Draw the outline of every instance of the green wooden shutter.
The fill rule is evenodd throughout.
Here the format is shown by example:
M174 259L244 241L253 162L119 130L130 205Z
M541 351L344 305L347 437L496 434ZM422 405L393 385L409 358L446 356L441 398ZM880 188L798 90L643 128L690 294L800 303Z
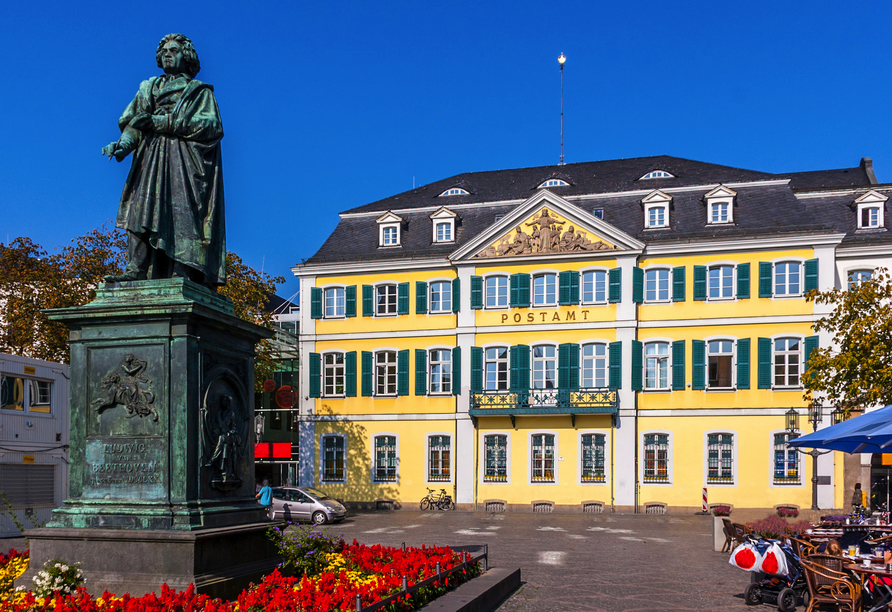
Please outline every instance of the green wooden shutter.
M697 390L704 390L706 386L706 351L705 342L701 340L692 340L692 389Z
M565 343L558 346L558 385L559 389L567 389L571 388L571 355L574 351L577 356L576 362L577 380L576 384L572 386L578 386L578 345L570 343Z
M452 395L458 395L461 391L461 347L456 347L452 349Z
M460 287L461 283L459 278L452 279L452 312L460 312L460 298L461 294Z
M672 272L673 282L673 289L672 300L675 302L684 302L685 300L686 269L683 265L674 267Z
M616 389L620 389L622 385L622 341L616 341L609 344L608 352L609 354L609 378L608 383L609 387Z
M323 293L322 289L313 287L310 291L311 299L311 319L321 319L323 315L322 301L323 297Z
M772 378L772 342L770 338L758 338L758 375L758 389L770 389Z
M773 293L772 280L773 265L769 262L759 262L759 298L771 298Z
M373 287L369 285L362 285L362 315L365 317L369 317L373 316L374 312Z
M371 397L373 394L373 353L365 351L361 352L361 395L364 397Z
M520 286L519 274L513 274L510 276L509 287L509 303L511 307L520 307L521 305L519 301L519 284Z
M356 359L357 355L355 350L345 353L345 395L348 397L356 397L357 387L357 380L356 371L357 363Z
M750 370L751 348L751 343L749 338L737 339L737 389L750 389Z
M750 267L750 263L742 263L737 265L737 299L749 299L751 290Z
M518 274L519 280L518 298L520 307L529 307L531 302L530 297L530 292L531 278L529 274L523 273Z
M811 259L804 262L804 290L806 293L812 290L818 290L818 259Z
M694 266L693 295L693 299L696 301L705 301L707 298L707 270L705 266L701 266Z
M578 304L579 300L579 275L577 271L573 270L569 270L560 272L559 279L559 305L571 305Z
M427 282L421 281L416 281L416 314L427 314L427 304L428 286Z
M423 396L427 394L427 365L426 361L427 353L425 349L415 349L415 396Z
M644 271L638 267L634 267L632 270L632 300L636 303L642 303L644 294Z
M519 391L529 390L530 386L530 350L528 345L516 345L511 347L510 352L510 374L511 378L510 383L512 389Z
M480 347L471 347L471 379L470 384L472 392L481 392L483 389L483 349Z
M345 288L345 315L348 317L356 317L356 301L357 297L355 284Z
M642 358L643 346L641 342L633 339L631 343L632 350L631 357L631 382L632 390L637 391L641 391L643 388L643 367Z
M310 353L309 358L309 396L313 398L319 398L321 395L321 355L318 353Z
M808 362L811 356L812 352L819 347L819 336L811 336L805 338L804 355L804 370L808 369Z
M401 315L405 315L409 314L409 282L398 284L397 314Z
M407 396L409 393L409 349L398 351L397 368L397 395L402 396Z
M614 268L608 271L608 303L617 303L621 301L622 297L621 293L622 277L622 268Z
M685 342L682 340L672 342L672 389L676 391L681 391L685 390Z
M483 278L479 276L471 276L471 290L470 297L472 309L483 309Z

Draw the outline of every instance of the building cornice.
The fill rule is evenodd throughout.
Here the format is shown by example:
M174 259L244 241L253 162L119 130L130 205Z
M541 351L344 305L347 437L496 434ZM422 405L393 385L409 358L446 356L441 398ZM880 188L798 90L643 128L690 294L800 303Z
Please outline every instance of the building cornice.
M452 268L452 263L449 259L441 257L434 258L405 258L382 261L378 260L372 261L335 262L315 264L298 264L290 269L297 278L309 276L396 272L402 272L425 269Z
M835 246L841 243L846 234L834 232L830 233L799 234L792 236L767 237L757 236L746 238L731 238L723 240L693 241L682 241L677 243L649 245L644 249L644 256L659 255L692 254L734 251L760 251L799 248L808 248L818 246Z
M841 246L837 248L836 255L837 260L842 259L848 259L868 257L875 257L892 256L892 245L891 243L876 245Z

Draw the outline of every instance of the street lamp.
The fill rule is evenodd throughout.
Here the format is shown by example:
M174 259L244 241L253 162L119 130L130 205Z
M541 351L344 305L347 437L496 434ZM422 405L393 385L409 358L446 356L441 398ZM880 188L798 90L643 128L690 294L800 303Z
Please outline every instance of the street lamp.
M837 408L831 412L831 424L836 425L847 420L848 416L844 410L840 408Z
M812 484L812 510L818 510L818 493L817 489L818 481L818 457L831 451L828 450L822 451L815 449L805 451L797 448L793 448L797 452L805 455L809 455L813 458L812 476L811 480ZM811 424L814 432L822 420L823 406L813 401L808 408L808 420ZM799 426L799 413L792 407L785 414L787 429L790 434L798 434Z

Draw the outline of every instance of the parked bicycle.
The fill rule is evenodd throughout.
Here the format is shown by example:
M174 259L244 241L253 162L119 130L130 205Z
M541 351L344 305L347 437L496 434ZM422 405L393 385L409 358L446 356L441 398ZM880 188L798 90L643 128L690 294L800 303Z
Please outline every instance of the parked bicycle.
M427 510L433 508L446 511L453 510L455 509L455 504L451 496L447 493L445 489L441 489L439 494L435 496L434 489L427 488L428 492L426 496L420 501L420 510Z

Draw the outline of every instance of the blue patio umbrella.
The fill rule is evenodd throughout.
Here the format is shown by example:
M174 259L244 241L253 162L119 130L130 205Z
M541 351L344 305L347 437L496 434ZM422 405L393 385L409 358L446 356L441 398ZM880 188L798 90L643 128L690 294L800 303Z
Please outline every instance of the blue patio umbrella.
M792 447L802 447L828 449L852 453L892 453L892 406L887 406L809 434L789 441L788 445Z

